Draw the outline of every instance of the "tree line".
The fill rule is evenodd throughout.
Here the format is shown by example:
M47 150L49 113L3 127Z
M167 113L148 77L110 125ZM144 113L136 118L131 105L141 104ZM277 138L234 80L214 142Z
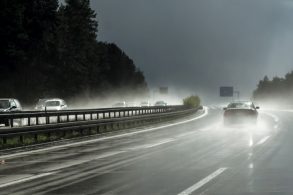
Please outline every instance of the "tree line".
M257 86L257 88L253 93L253 97L255 100L268 101L277 101L282 104L292 104L293 100L293 70L285 75L285 77L275 77L271 79L269 79L267 75L261 80L259 82Z
M90 97L103 96L110 92L117 91L121 93L126 91L140 94L147 93L148 89L143 73L136 67L134 63L118 46L113 43L97 42L98 24L95 11L91 9L89 0L65 0L64 4L59 4L59 0L1 0L0 5L0 18L1 22L0 35L0 51L1 55L0 62L0 97L16 97L26 103L31 103L42 97L58 97L69 99L83 94Z

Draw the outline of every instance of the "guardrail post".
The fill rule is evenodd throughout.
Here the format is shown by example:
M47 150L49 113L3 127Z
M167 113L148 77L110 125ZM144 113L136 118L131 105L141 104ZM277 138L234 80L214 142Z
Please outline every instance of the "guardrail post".
M46 117L46 124L50 124L50 116L48 115L46 115L45 119ZM40 118L35 119L37 120L37 124L39 124L39 120L38 119Z
M37 143L38 141L38 134L34 134L34 142Z
M7 138L6 137L2 137L2 141L5 146L7 143Z
M20 135L19 140L20 144L23 144L24 142L23 135Z
M13 118L10 118L10 126L13 127L14 127L13 120Z
M69 114L67 114L67 122L69 122Z
M50 142L51 138L51 133L49 131L47 134L47 138Z

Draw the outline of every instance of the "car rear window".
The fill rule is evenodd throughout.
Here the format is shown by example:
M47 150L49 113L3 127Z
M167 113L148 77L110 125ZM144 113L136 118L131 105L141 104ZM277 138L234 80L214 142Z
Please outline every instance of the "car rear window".
M46 104L47 107L56 106L60 106L60 102L58 101L47 101Z
M242 102L238 103L232 103L228 105L228 108L252 108L252 104L248 102L246 103L247 102L243 103Z

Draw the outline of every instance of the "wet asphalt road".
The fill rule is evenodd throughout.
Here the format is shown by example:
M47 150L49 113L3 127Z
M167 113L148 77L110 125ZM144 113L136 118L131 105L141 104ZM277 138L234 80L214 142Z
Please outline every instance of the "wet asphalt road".
M222 126L222 111L216 107L208 109L208 113L201 117L197 115L170 123L151 127L136 131L121 132L104 136L93 137L86 139L66 142L46 147L40 147L32 153L28 150L20 151L10 151L2 152L0 170L0 194L121 194L125 195L152 194L224 194L293 194L293 125L293 112L275 111L262 111L259 118L258 125L239 125L228 127Z

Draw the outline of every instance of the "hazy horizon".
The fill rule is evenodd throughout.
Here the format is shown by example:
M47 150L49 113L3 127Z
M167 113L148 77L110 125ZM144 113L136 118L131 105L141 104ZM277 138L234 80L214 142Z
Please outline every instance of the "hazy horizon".
M195 1L187 0L164 0L160 1L140 0L100 0L91 2L92 7L97 13L99 24L98 40L116 43L133 59L135 63L144 73L150 87L168 86L176 91L186 91L208 97L209 100L218 99L219 86L232 86L241 92L241 97L246 98L250 97L258 82L266 75L270 77L277 76L283 76L292 69L292 62L293 58L290 52L293 48L293 2L286 0L275 1L271 0L199 0Z

